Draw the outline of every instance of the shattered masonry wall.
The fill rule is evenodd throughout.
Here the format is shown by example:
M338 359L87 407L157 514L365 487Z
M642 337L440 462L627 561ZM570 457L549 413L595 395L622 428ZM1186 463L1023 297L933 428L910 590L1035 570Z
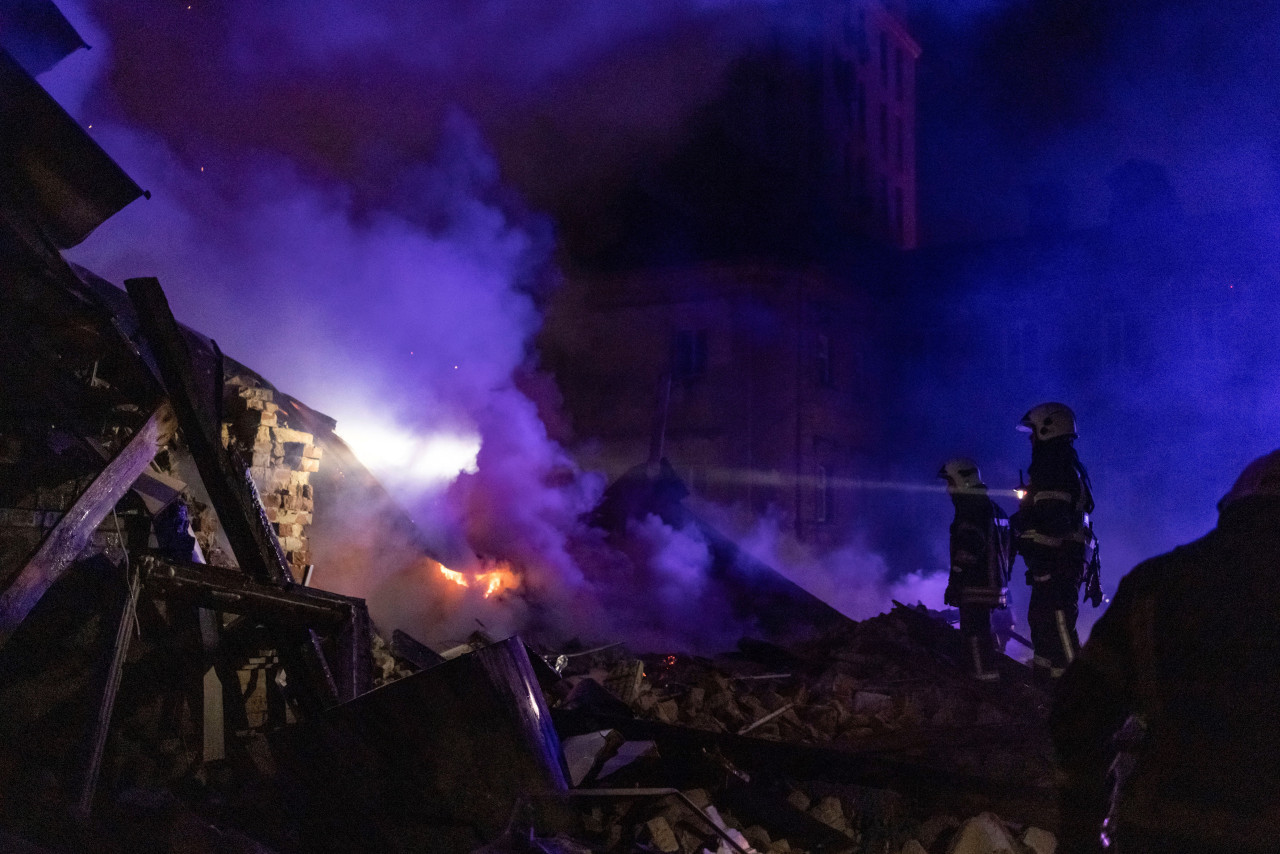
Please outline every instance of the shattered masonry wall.
M312 561L308 540L314 505L310 475L319 470L322 449L315 444L313 434L289 428L283 419L280 406L274 402L275 393L244 376L234 376L226 380L224 399L225 419L222 428L222 440L225 446L239 448L250 468L250 473L262 499L268 521L272 524L296 580L302 581L305 568Z

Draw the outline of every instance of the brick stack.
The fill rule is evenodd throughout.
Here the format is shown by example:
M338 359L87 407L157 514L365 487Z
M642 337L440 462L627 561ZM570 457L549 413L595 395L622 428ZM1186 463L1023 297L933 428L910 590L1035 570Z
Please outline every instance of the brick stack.
M250 380L238 376L227 380L223 434L223 443L239 450L250 467L250 474L260 494L268 521L272 524L296 580L301 580L306 566L312 561L307 534L313 517L313 496L310 475L318 471L323 449L315 445L313 434L290 428L284 421L280 406L274 402L274 390L251 384Z

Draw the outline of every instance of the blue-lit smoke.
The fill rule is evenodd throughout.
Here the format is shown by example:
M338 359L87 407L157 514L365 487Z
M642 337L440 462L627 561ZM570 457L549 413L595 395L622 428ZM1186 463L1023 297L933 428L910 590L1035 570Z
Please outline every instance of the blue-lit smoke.
M230 352L322 409L274 318L297 310L299 337L331 336L345 354L367 350L411 380L418 400L388 395L389 378L361 379L384 403L434 427L443 411L451 429L512 428L489 446L538 463L522 473L494 462L495 481L464 480L458 499L492 522L507 508L572 581L572 565L551 533L588 505L600 485L542 490L572 467L545 433L553 406L509 378L533 363L528 349L546 286L551 230L530 208L549 211L567 196L606 198L655 152L674 145L688 115L714 97L726 68L755 34L752 19L725 15L752 4L721 2L374 3L154 3L93 3L101 31L72 16L95 49L72 57L49 78L102 137L110 152L155 193L146 227L82 259L106 276L160 274L185 320L218 337ZM1276 220L1253 212L1274 201L1276 110L1268 73L1280 63L1275 11L1256 1L1201 4L1118 2L1058 36L1051 2L979 1L916 7L923 53L919 168L925 238L1008 237L1025 231L1028 187L1056 182L1065 188L1065 225L1094 232L910 258L906 285L884 295L898 330L884 338L887 396L868 416L883 421L887 440L856 478L928 485L942 460L961 453L976 458L992 487L1011 489L1030 454L1016 421L1034 403L1061 399L1079 412L1081 457L1093 475L1107 589L1134 562L1204 532L1214 521L1213 505L1248 459L1280 445L1275 355L1266 319L1275 316ZM942 493L884 491L858 495L859 516L841 560L878 580L943 568L950 504ZM1109 173L1132 157L1165 164L1182 213L1154 229L1142 224L1154 212L1121 208L1111 228ZM262 326L233 330L226 305L263 301ZM512 546L496 523L469 535L493 547ZM417 364L419 340L439 358L440 376ZM482 486L524 499L505 507L484 502ZM763 529L755 545L783 560L788 552ZM419 290L407 270L431 270L434 288Z

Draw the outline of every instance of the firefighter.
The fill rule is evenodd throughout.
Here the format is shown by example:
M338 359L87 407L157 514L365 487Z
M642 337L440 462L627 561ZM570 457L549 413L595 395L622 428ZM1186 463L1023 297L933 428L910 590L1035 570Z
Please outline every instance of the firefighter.
M955 458L946 462L937 474L945 480L956 513L950 528L950 573L943 602L958 609L966 663L971 675L982 681L999 680L999 672L995 667L996 642L992 630L992 610L1007 608L1011 562L1009 521L1004 511L989 497L976 463L969 458Z
M1251 462L1219 504L1218 526L1201 539L1139 564L1121 582L1110 607L1095 625L1079 657L1061 680L1051 722L1060 779L1061 820L1059 852L1066 854L1112 850L1128 854L1226 854L1252 854L1280 849L1280 620L1280 450Z
M1073 444L1078 435L1074 412L1064 404L1049 401L1033 408L1022 417L1017 429L1030 433L1032 458L1028 472L1030 481L1012 520L1016 551L1022 555L1027 568L1026 579L1031 589L1028 620L1034 654L1032 664L1037 677L1058 678L1079 652L1077 628L1079 590L1087 568L1093 561L1097 546L1089 520L1094 504L1087 471L1080 462ZM1100 587L1096 587L1095 605L1100 602Z

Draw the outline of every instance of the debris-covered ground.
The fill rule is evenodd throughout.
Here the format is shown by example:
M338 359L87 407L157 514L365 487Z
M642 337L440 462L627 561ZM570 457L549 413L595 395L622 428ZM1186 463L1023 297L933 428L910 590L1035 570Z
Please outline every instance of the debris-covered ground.
M746 851L1051 851L1054 819L1050 759L1044 725L1049 695L1030 683L1027 668L1006 658L1001 683L978 683L964 676L958 664L959 633L926 610L897 606L890 612L792 649L743 640L737 653L707 659L674 653L630 658L620 645L578 655L562 651L563 679L549 690L574 785L598 794L580 796L584 844L606 851L646 850L682 852L737 850L710 826L719 821Z

